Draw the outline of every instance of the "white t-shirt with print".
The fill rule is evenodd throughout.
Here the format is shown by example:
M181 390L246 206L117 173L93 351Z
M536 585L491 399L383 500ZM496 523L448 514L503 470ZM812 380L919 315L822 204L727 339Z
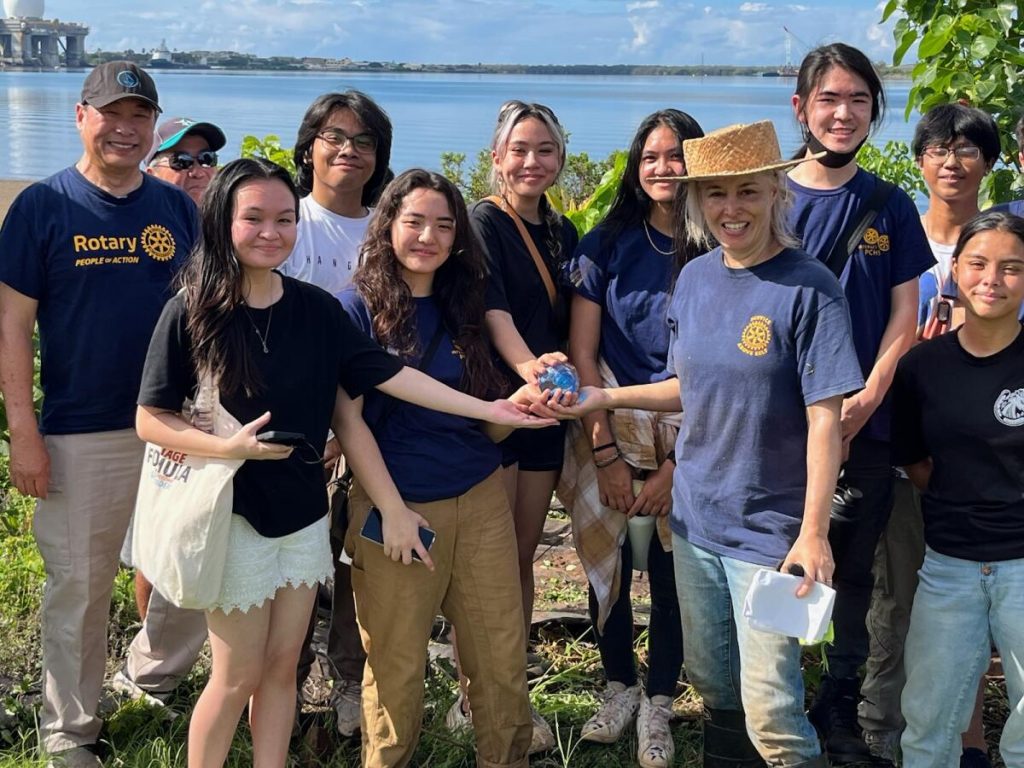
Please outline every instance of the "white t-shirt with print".
M350 284L354 272L358 264L359 251L370 220L369 214L361 218L351 218L339 215L323 207L309 195L301 200L296 242L292 253L280 269L282 273L303 281L317 285L333 295L337 295Z

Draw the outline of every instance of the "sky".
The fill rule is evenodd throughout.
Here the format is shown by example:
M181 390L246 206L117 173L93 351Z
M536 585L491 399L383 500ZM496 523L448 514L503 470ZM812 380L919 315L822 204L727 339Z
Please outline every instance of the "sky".
M791 57L795 65L811 47L839 40L863 49L874 61L892 61L892 20L882 27L878 23L884 3L877 0L838 0L781 2L748 0L698 0L692 3L667 0L215 0L48 0L45 16L89 24L88 50L152 50L164 39L171 50L234 50L262 56L312 56L415 63L640 64L694 65L705 64L780 65L786 62L785 26L792 30Z

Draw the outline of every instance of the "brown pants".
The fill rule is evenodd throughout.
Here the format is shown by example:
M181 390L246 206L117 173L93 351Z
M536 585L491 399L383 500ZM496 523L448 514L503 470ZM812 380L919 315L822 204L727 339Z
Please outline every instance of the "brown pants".
M462 668L469 681L468 691L476 737L478 766L526 768L532 730L525 670L525 645L515 536L512 518L500 474L496 472L461 496L424 504L411 503L407 506L421 514L437 535L431 550L436 570L432 573L419 563L404 565L385 556L382 547L359 536L371 502L357 482L352 488L346 550L352 555L352 579L358 620L367 657L363 680L362 757L363 768L399 768L410 763L421 731L427 646L435 617L441 612L456 626Z
M41 748L48 753L95 743L102 723L96 712L103 681L107 648L107 626L114 578L119 566L119 555L134 505L145 447L132 429L107 432L46 436L45 441L52 464L47 498L39 500L32 524L44 565L46 577L42 606L43 698L39 729Z

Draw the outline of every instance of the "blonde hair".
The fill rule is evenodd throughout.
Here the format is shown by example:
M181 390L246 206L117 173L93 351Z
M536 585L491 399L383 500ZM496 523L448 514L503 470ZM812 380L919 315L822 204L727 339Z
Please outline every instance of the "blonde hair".
M508 147L511 133L516 125L528 118L537 119L545 126L558 148L559 154L559 177L564 168L566 159L566 138L564 130L551 109L545 105L514 100L503 103L499 110L497 123L492 139L491 148L497 157L503 157ZM489 174L489 182L492 193L503 194L503 178L493 162Z
M793 200L793 195L787 183L785 171L781 169L772 171L764 171L750 176L766 175L770 178L775 191L770 216L770 233L777 242L784 247L800 248L801 243L798 237L794 235L789 226L788 217ZM708 181L689 182L695 186L686 197L686 232L691 239L703 247L710 248L716 245L705 218L701 204L703 187Z

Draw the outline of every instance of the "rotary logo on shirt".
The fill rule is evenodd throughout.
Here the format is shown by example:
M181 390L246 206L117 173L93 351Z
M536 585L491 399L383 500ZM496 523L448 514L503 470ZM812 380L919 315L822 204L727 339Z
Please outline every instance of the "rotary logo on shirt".
M996 419L1006 426L1015 427L1024 425L1024 388L1012 391L1004 389L995 401L993 409Z
M869 227L864 233L860 247L861 251L868 256L877 256L890 250L890 237L886 234L880 234L874 227Z
M751 356L760 357L767 353L771 339L771 319L763 315L753 315L743 330L740 341L737 346L744 353Z

